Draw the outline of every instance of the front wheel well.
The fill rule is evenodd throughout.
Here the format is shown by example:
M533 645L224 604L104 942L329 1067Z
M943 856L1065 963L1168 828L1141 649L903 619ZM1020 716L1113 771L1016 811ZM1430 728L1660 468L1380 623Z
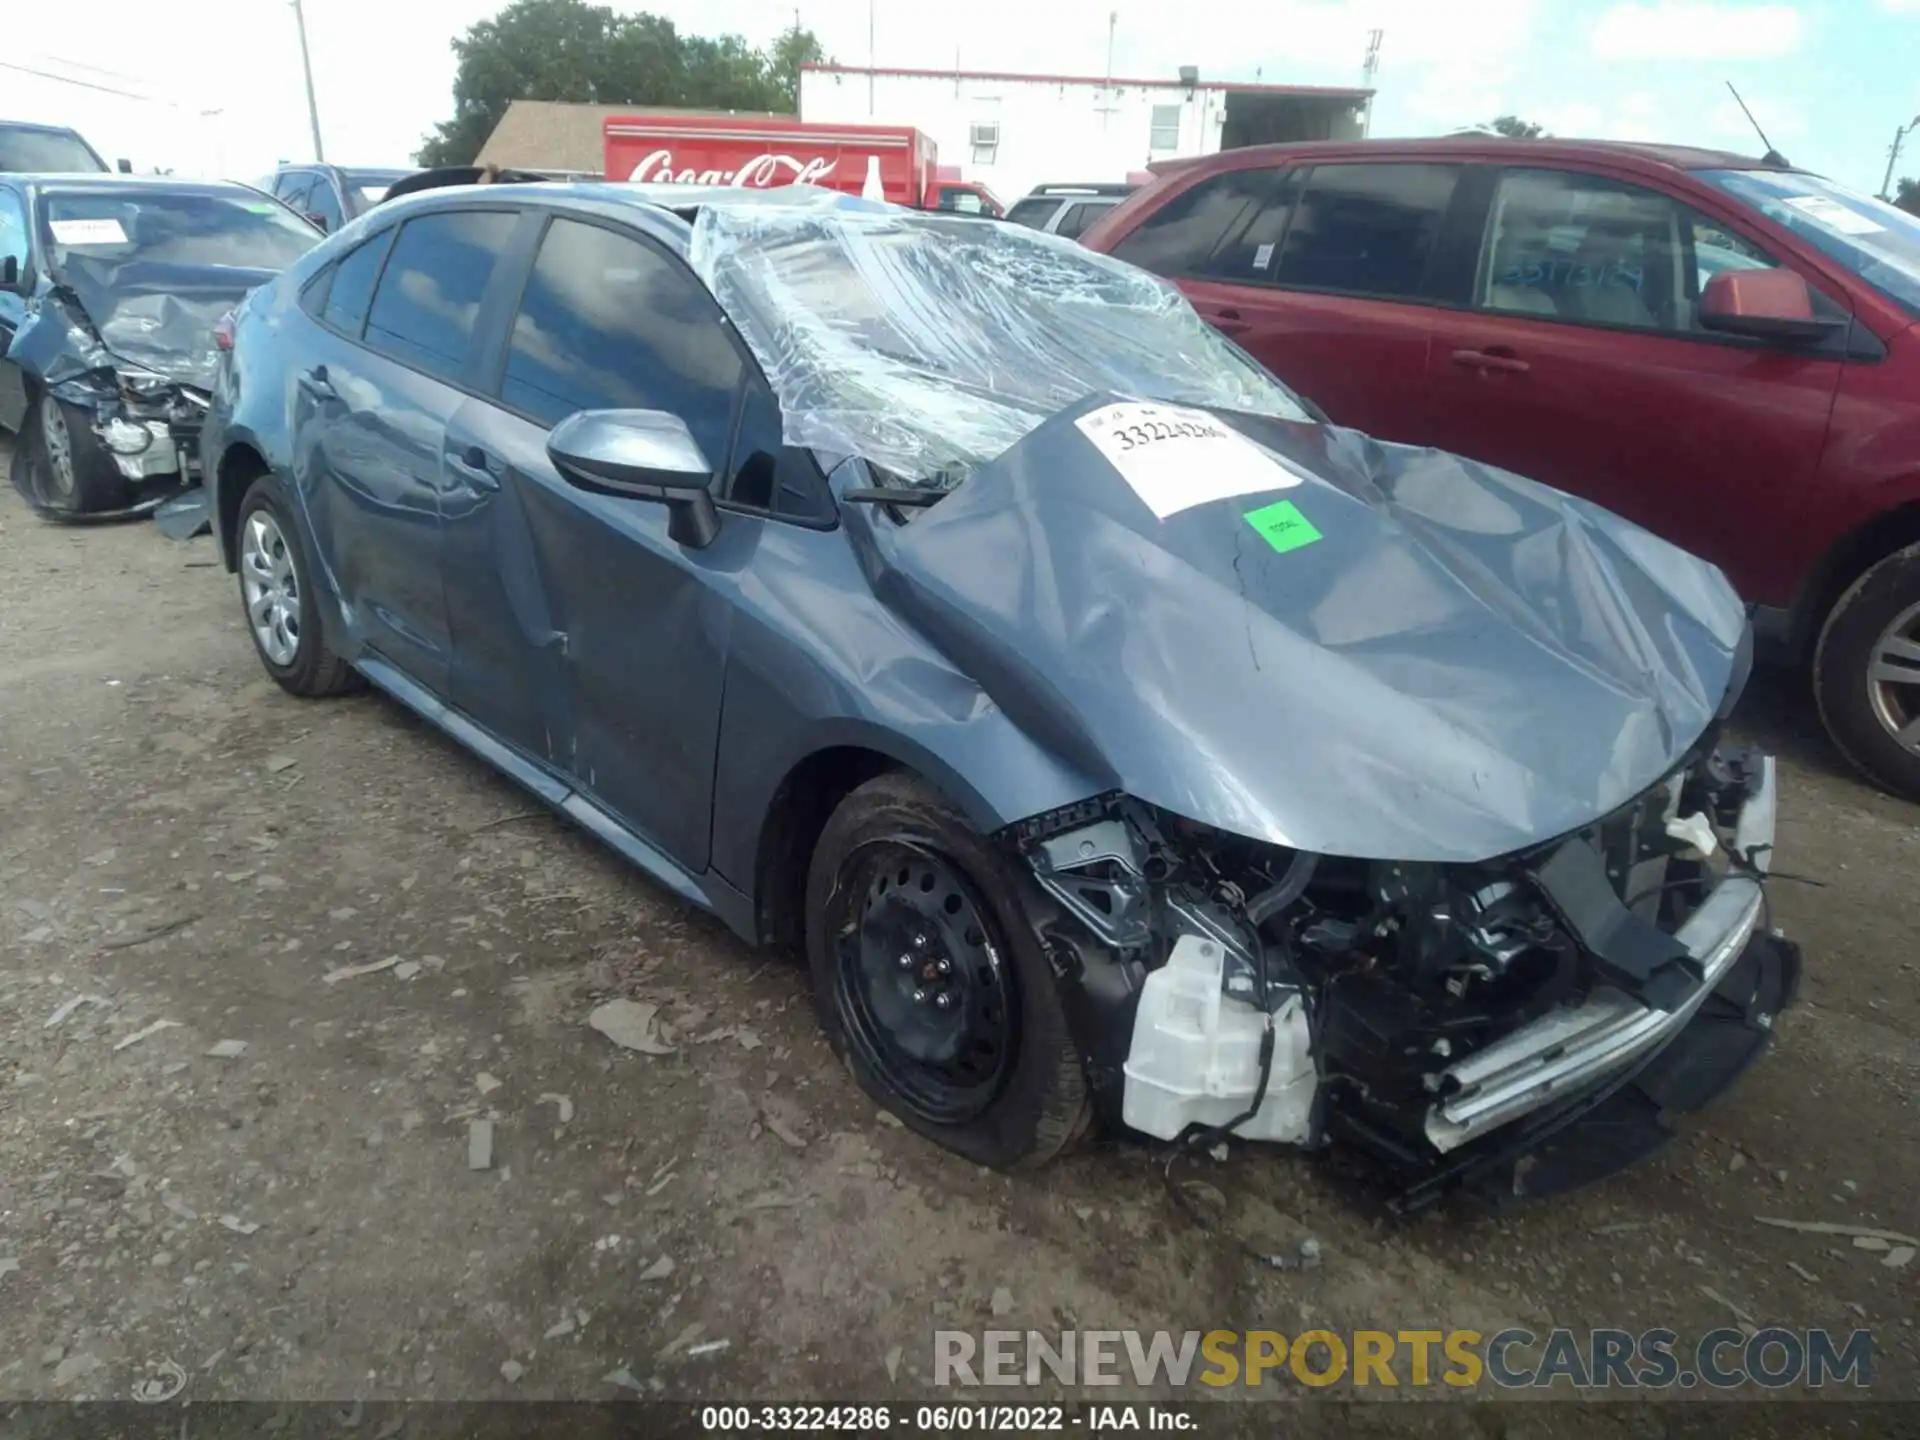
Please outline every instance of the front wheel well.
M807 877L815 846L830 817L849 793L875 777L899 766L890 756L859 747L835 747L813 753L794 767L778 786L761 829L755 887L758 934L763 944L797 953L803 952Z
M1920 541L1920 501L1910 501L1874 516L1835 543L1816 567L1794 608L1791 648L1794 658L1809 660L1829 613L1845 593L1875 564Z
M237 534L240 510L246 494L258 478L269 473L271 468L263 457L249 445L241 443L229 447L220 458L218 470L218 492L219 511L216 521L221 554L229 571L237 566Z

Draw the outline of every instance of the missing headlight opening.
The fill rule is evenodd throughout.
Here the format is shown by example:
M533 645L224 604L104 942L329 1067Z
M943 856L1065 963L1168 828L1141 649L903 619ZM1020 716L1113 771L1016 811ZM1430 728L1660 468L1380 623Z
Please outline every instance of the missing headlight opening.
M1394 1180L1401 1208L1418 1208L1460 1184L1500 1195L1543 1194L1574 1187L1642 1156L1666 1138L1668 1115L1699 1108L1735 1080L1768 1044L1774 1014L1795 994L1798 951L1765 925L1764 880L1774 827L1774 762L1753 752L1713 748L1710 737L1664 779L1612 814L1573 834L1475 865L1311 855L1223 833L1120 795L1028 822L1011 835L1052 907L1039 923L1087 1057L1092 1091L1107 1116L1158 1140L1208 1144L1224 1136L1316 1149L1336 1144L1366 1154Z

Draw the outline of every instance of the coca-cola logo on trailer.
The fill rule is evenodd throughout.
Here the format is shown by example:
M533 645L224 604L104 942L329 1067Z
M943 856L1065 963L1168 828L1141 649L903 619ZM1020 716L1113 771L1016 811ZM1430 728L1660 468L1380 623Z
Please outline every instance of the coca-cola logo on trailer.
M675 170L671 150L661 149L648 154L634 166L629 178L634 183L673 183L767 188L785 184L817 184L834 171L836 161L817 157L801 160L786 154L764 153L742 163L737 169Z

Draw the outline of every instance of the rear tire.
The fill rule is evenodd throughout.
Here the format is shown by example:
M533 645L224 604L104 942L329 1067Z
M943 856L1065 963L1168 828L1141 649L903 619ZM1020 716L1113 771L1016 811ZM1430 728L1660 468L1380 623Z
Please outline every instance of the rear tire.
M856 788L834 811L814 848L807 885L806 942L817 1010L828 1039L868 1095L916 1132L980 1164L1001 1168L1037 1167L1084 1134L1090 1111L1081 1056L1071 1038L1051 971L1019 899L1020 878L1010 863L924 780L891 772Z
M265 475L256 480L241 501L236 533L237 569L243 616L261 662L273 679L289 693L313 699L362 689L365 680L328 643L313 580L315 572L277 477Z
M1814 656L1813 684L1822 719L1834 742L1850 761L1889 791L1908 799L1920 801L1920 545L1913 545L1882 560L1863 574L1835 605L1824 624Z

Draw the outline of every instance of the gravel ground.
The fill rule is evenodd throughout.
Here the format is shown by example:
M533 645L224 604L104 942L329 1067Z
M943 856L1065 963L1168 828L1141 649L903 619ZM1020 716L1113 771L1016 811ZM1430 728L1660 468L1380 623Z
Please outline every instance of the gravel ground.
M1304 1274L1258 1271L1170 1208L1148 1150L1104 1143L1032 1177L993 1175L933 1149L880 1118L818 1039L802 971L750 951L381 697L302 703L264 679L210 540L174 545L143 523L71 531L37 522L8 494L0 517L0 1398L122 1398L176 1364L192 1398L904 1398L928 1394L934 1328L1335 1328L1668 1326L1690 1336L1737 1320L1875 1331L1877 1395L1913 1397L1919 1269L1837 1239L1764 1227L1757 1215L1920 1230L1915 1120L1920 810L1872 792L1839 767L1788 679L1761 677L1740 723L1783 755L1782 867L1824 884L1775 886L1775 918L1807 947L1806 985L1769 1061L1653 1163L1581 1195L1499 1215L1461 1206L1398 1225L1322 1164L1279 1153L1243 1152L1207 1171L1230 1227L1277 1248L1316 1239L1325 1262ZM585 1023L596 1004L620 996L656 1006L675 1048L660 1056L618 1050ZM491 1123L488 1168L471 1168L474 1122Z

